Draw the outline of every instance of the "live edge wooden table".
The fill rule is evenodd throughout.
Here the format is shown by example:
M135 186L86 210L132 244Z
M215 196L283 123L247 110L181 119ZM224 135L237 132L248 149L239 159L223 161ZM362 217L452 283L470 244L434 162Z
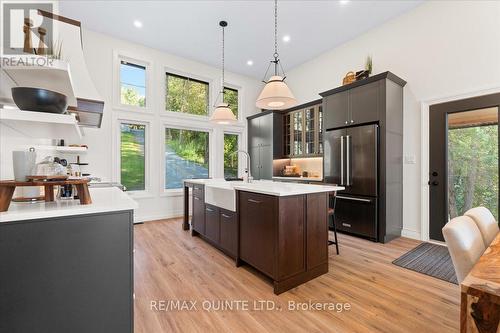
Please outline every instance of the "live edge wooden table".
M37 180L21 182L12 180L0 181L0 212L4 212L8 210L16 187L21 186L44 186L45 190L45 201L48 202L54 201L54 186L72 185L76 186L80 202L80 204L84 205L93 203L88 189L88 179L67 179L65 180Z
M500 333L500 232L483 254L470 272L461 284L461 302L460 329L461 333L471 332L488 333Z

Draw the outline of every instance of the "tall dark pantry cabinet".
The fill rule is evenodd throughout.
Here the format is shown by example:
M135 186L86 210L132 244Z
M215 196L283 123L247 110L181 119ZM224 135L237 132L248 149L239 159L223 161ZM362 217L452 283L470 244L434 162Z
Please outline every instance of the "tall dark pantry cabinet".
M403 215L403 90L406 82L390 72L385 72L363 80L320 93L323 98L323 105L324 175L325 183L334 183L345 186L346 190L339 193L335 211L336 225L339 230L381 242L387 242L401 235Z
M273 159L282 158L282 124L283 118L281 114L270 111L266 111L258 114L247 117L248 125L248 149L251 159L251 163L250 167L252 176L257 180L272 180L273 174Z

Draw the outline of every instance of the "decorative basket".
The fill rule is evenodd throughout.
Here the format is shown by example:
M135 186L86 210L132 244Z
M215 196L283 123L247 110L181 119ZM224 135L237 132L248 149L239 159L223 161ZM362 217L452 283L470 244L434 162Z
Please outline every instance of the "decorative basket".
M346 85L356 81L356 75L353 71L349 71L345 76L342 81L343 85Z

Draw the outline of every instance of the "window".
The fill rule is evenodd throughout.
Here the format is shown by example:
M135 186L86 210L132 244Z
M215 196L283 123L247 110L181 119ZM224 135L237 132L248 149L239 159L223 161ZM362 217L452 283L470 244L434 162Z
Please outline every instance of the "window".
M224 178L238 178L238 154L235 152L238 150L239 142L239 134L232 134L224 133Z
M177 75L166 73L166 110L168 111L184 113L196 115L208 115L209 103L209 83Z
M145 151L146 125L127 123L120 123L120 160L121 182L129 191L138 191L145 190Z
M120 98L121 104L132 106L142 107L146 107L146 67L121 60L120 65Z
M224 87L224 101L229 104L230 107L236 118L237 120L238 118L238 90L230 88Z
M209 133L204 131L189 130L183 129L165 128L165 157L166 161L165 178L165 189L170 189L183 188L183 179L205 178L209 178Z

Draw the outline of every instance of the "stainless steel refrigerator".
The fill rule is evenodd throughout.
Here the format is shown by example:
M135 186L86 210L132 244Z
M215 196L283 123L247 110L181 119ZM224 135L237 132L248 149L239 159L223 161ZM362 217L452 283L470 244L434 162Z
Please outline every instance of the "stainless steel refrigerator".
M377 234L378 220L377 215L378 187L378 145L379 140L378 125L374 124L340 129L328 130L324 133L324 177L326 183L337 184L345 187L344 191L338 191L335 211L335 221L337 229L377 241Z

